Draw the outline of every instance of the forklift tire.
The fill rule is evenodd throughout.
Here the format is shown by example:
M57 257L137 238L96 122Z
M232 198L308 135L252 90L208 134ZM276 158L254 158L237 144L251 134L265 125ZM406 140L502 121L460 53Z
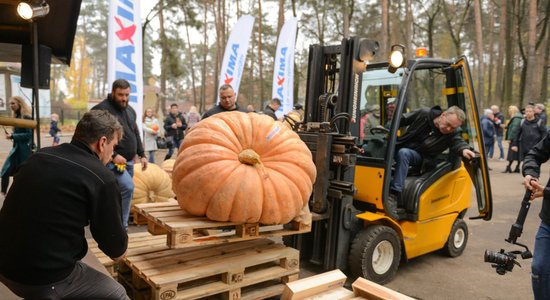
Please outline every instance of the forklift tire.
M463 219L458 218L454 223L451 229L448 240L442 250L444 254L450 257L456 257L461 255L466 247L468 239L468 229L467 225Z
M373 225L362 230L356 235L351 245L348 261L350 272L353 277L362 277L380 284L384 284L390 282L396 274L399 265L401 254L401 242L395 230L390 227L381 225Z

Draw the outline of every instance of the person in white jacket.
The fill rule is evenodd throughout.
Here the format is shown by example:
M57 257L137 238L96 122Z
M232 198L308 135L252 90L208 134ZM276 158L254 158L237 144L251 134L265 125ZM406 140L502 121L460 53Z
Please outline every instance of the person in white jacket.
M144 145L144 151L148 152L149 162L151 163L155 163L154 154L158 149L157 144L157 138L159 135L161 129L160 124L158 120L155 116L153 112L152 108L146 108L143 118L143 125L144 137L143 141Z

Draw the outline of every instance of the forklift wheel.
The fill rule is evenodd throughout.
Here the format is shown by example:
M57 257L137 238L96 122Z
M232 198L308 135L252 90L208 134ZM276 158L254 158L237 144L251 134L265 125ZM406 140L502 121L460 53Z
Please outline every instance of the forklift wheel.
M463 219L458 218L454 223L451 230L449 237L445 245L442 250L444 254L451 257L455 257L460 256L463 252L466 246L468 238L468 228L466 224Z
M397 271L401 254L401 245L400 240L395 230L390 227L381 225L374 225L361 230L355 237L352 243L348 260L351 275L355 277L362 277L380 284L384 284L392 280Z

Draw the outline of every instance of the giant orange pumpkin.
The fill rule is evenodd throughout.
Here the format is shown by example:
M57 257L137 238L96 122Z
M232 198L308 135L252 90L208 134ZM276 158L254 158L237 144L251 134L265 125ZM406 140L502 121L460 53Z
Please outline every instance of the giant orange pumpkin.
M296 133L286 127L280 122L276 122L270 117L254 113L224 112L210 117L194 125L185 138L180 148L172 173L173 189L180 206L189 213L218 221L249 222L259 222L265 224L282 224L287 223L300 214L301 209L307 204L316 176L316 170L309 150Z

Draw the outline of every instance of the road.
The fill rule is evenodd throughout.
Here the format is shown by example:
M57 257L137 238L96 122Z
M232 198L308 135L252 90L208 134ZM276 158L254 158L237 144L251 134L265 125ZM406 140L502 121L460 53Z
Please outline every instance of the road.
M519 249L505 242L511 226L515 221L524 192L521 174L507 174L501 173L505 168L506 161L490 160L489 165L493 169L490 173L494 204L493 217L491 221L473 220L467 220L469 231L469 238L467 247L462 256L455 258L449 258L437 253L422 256L401 264L394 280L385 286L417 299L532 299L530 276L530 260L524 260L518 259L523 268L515 267L513 271L503 276L497 274L491 266L483 261L484 252L487 248L496 252L502 248L508 251ZM523 235L518 241L524 243L532 250L534 242L534 237L540 221L538 216L541 206L541 201L534 201L525 223ZM11 147L11 142L0 138L0 161L4 160ZM550 168L550 162L543 167L542 178L543 183L547 180ZM51 137L43 133L42 146L51 145ZM477 203L473 202L467 216L475 216ZM166 150L161 150L156 154L157 161L162 161ZM145 226L137 227L132 226L129 231L140 231L145 230ZM66 134L61 141L68 142L71 136ZM304 270L303 274L312 274L311 270Z

